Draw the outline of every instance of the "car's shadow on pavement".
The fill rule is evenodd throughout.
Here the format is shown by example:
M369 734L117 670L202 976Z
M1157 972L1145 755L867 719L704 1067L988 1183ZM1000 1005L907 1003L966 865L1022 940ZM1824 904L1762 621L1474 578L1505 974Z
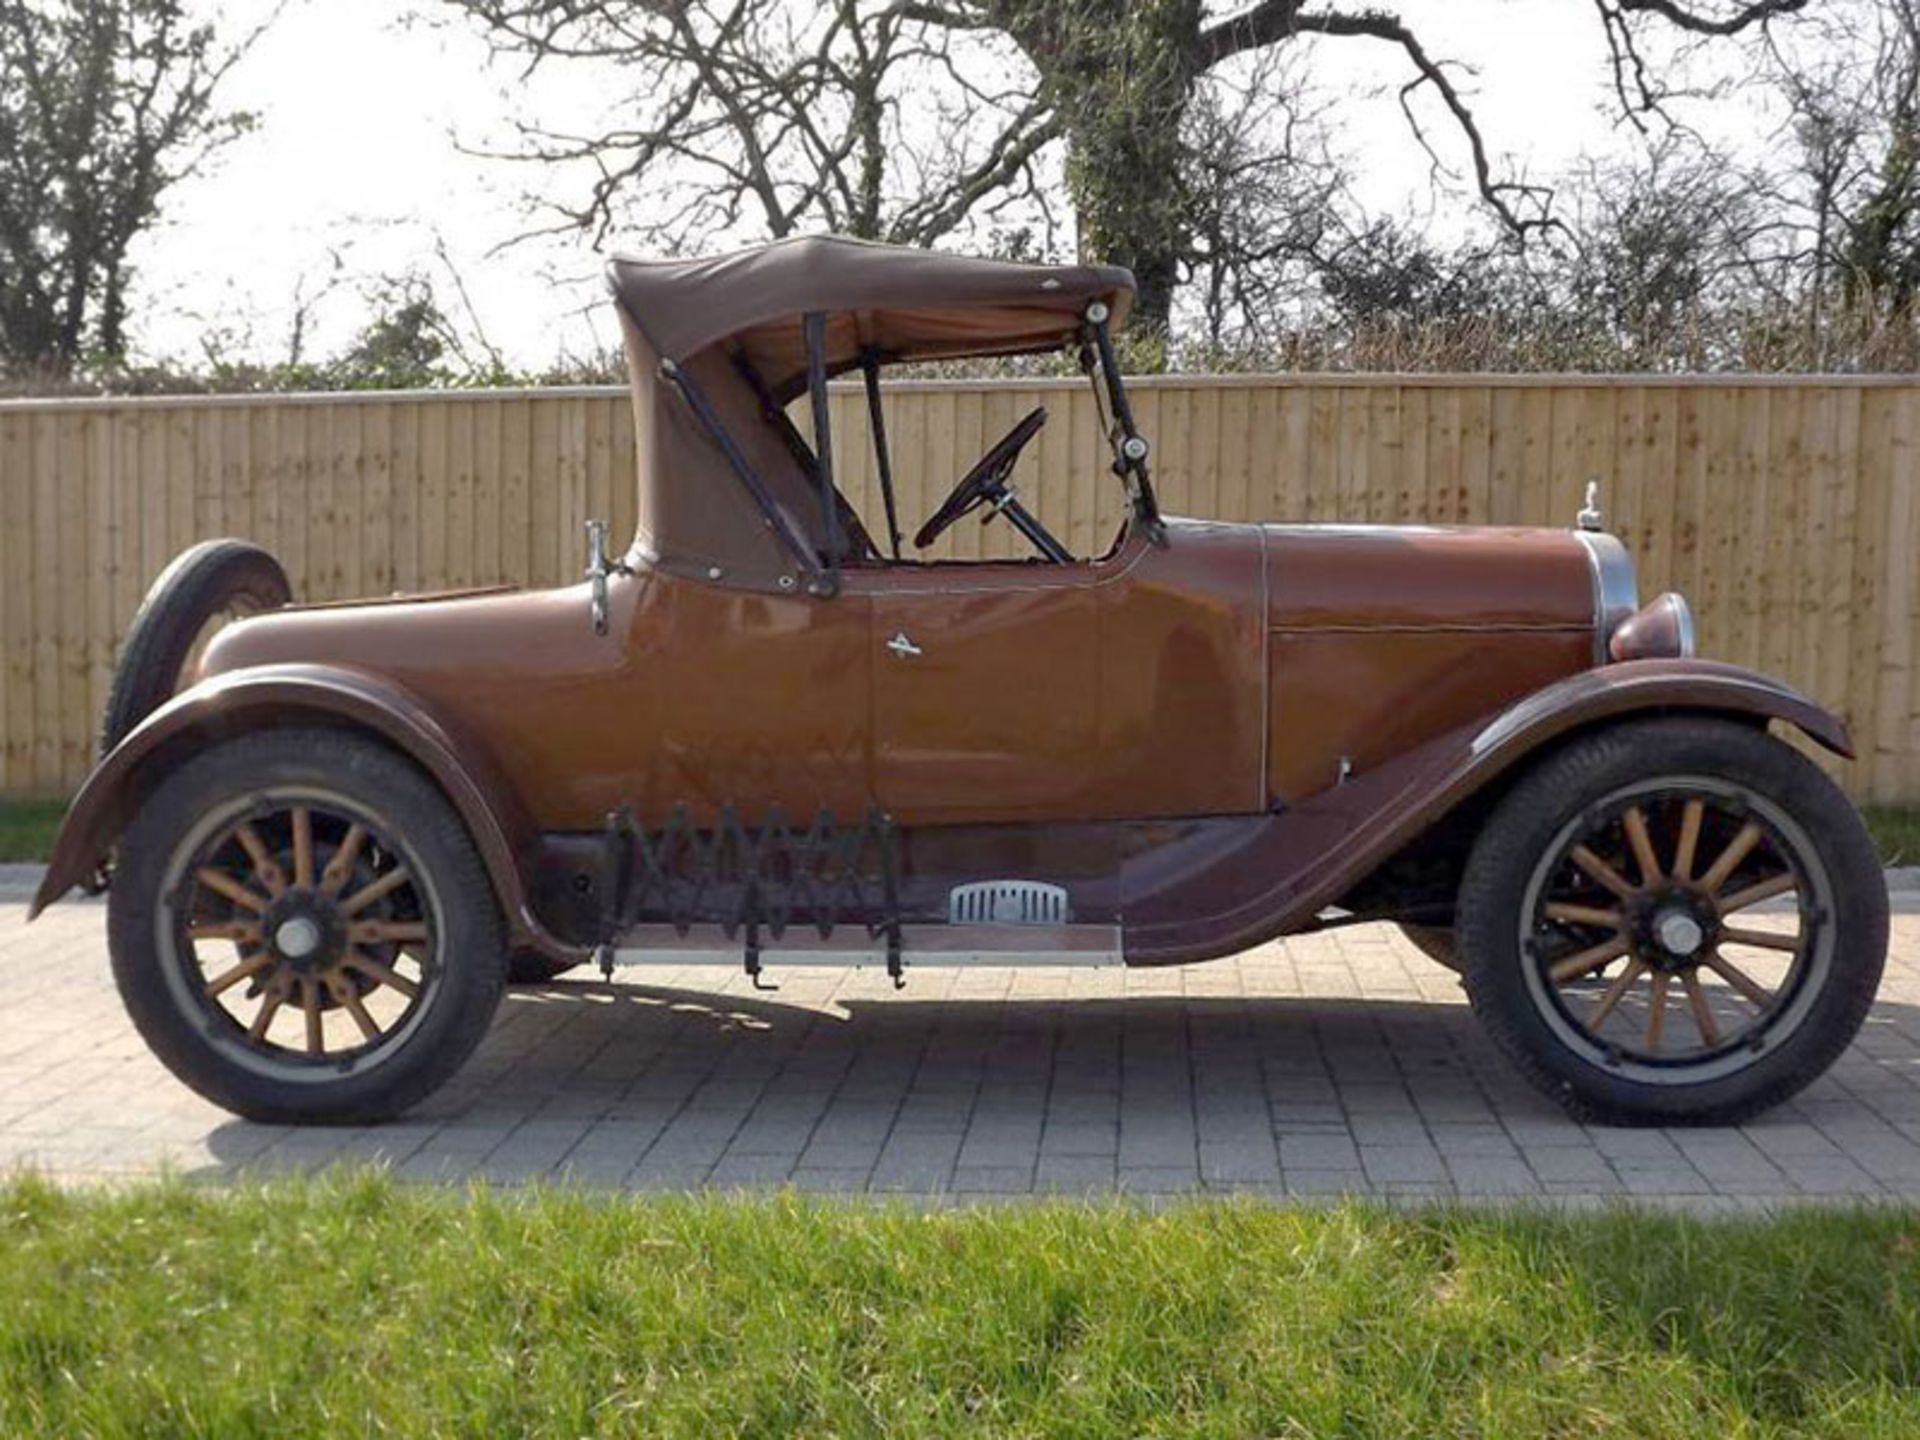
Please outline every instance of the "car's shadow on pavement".
M1794 1193L1790 1166L1753 1143L1771 1129L1870 1194L1878 1183L1840 1154L1824 1133L1836 1125L1877 1126L1882 1148L1920 1180L1920 1148L1888 1122L1920 1122L1920 1011L1883 1001L1853 1051L1797 1101L1744 1131L1607 1131L1579 1126L1528 1087L1487 1042L1463 1001L1195 994L1065 997L1064 988L925 998L794 982L771 994L584 981L512 992L477 1055L447 1088L398 1122L364 1129L281 1128L224 1122L206 1138L214 1173L275 1171L345 1161L387 1164L404 1179L566 1182L660 1190L792 1183L802 1188L918 1194L1143 1191L1155 1193L1249 1187L1275 1192L1633 1194L1635 1173L1677 1193ZM1690 1135L1724 1157L1721 1172L1703 1172Z

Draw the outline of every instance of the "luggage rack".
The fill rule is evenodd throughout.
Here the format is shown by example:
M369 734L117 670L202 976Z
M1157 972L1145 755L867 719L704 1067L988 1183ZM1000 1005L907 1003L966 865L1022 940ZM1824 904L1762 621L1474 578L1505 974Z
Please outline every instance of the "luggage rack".
M769 954L783 964L823 967L883 965L898 989L910 960L957 966L1084 966L1122 963L1118 929L1111 925L966 923L915 924L910 937L901 912L899 831L889 815L873 806L856 824L841 825L824 809L802 829L773 806L761 825L746 825L733 805L723 806L713 828L697 827L688 806L679 804L661 828L643 828L627 805L607 816L596 963L609 978L615 966L740 964L758 990Z

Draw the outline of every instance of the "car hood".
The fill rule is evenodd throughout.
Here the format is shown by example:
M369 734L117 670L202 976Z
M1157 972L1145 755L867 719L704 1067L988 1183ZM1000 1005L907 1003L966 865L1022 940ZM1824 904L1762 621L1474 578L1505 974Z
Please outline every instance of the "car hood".
M1402 630L1410 631L1591 629L1611 625L1636 609L1632 561L1616 537L1592 532L1542 529L1319 525L1265 525L1269 628L1277 631Z

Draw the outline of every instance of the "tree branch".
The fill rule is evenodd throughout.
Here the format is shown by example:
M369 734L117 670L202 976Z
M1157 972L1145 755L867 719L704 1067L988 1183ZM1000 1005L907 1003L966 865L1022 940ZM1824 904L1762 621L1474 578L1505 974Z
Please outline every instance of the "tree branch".
M1730 14L1719 16L1701 14L1673 0L1613 0L1619 11L1631 14L1655 14L1681 29L1700 35L1725 37L1739 33L1756 24L1764 24L1774 18L1803 11L1810 0L1759 0L1737 6Z
M1270 46L1297 34L1295 22L1305 0L1264 0L1251 8L1202 31L1199 40L1200 69L1211 69L1234 55Z
M1555 228L1556 223L1544 212L1552 194L1547 187L1495 180L1483 136L1473 113L1439 61L1432 59L1416 35L1395 15L1380 10L1352 14L1324 13L1296 14L1291 21L1294 32L1374 38L1399 46L1418 73L1401 91L1402 106L1423 146L1428 144L1406 101L1415 90L1430 86L1440 97L1469 146L1477 191L1511 233L1522 238L1533 231ZM1537 203L1538 214L1526 215L1516 209L1512 197ZM1778 0L1778 3L1800 3L1800 0Z

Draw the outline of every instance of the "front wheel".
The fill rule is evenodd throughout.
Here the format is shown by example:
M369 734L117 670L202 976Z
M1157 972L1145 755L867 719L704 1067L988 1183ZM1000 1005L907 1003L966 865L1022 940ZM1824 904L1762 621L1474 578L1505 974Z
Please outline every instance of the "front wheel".
M213 1102L250 1119L283 1122L360 1123L391 1117L425 1097L456 1070L483 1036L506 984L506 933L486 872L461 819L434 785L405 759L370 739L338 731L290 729L249 734L207 748L171 772L144 801L122 840L115 883L109 893L108 931L113 975L130 1015L149 1046L177 1077Z
M1469 997L1490 1035L1530 1080L1583 1117L1622 1123L1734 1123L1787 1099L1833 1064L1855 1036L1874 998L1889 941L1886 891L1875 851L1853 806L1811 762L1759 729L1712 719L1675 718L1627 724L1574 741L1520 782L1492 813L1468 861L1456 915Z

